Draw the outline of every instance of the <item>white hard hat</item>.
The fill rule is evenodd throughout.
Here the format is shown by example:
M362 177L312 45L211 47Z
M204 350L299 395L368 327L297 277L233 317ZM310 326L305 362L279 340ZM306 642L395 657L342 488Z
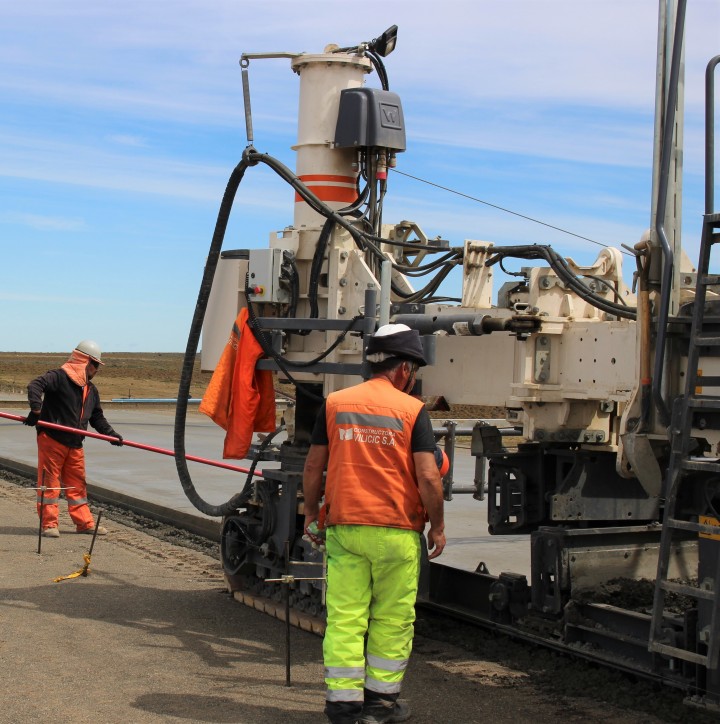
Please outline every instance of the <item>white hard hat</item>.
M93 360L99 364L104 364L101 360L101 351L99 346L94 340L83 340L74 348L77 350L89 356Z
M397 333L411 331L410 327L402 323L389 323L379 327L375 332L373 336L377 338L397 334Z
M415 362L420 366L427 365L419 332L404 324L398 324L387 324L382 326L369 338L366 353L366 359L372 363L381 362L390 358L396 358Z

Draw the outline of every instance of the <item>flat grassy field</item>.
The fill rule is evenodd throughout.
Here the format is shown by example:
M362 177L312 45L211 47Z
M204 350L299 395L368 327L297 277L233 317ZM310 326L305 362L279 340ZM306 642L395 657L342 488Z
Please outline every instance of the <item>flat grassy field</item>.
M155 398L174 399L177 395L183 358L183 353L118 353L103 353L104 364L92 382L98 387L103 404L117 398ZM22 399L14 403L2 403L23 406L28 382L46 371L60 367L69 358L69 353L28 353L0 352L0 395L22 395ZM502 408L462 404L452 404L449 410L430 410L431 417L439 419L503 418L505 413ZM202 397L211 377L210 372L200 372L200 360L198 354L190 390L193 398ZM280 383L275 386L281 395L294 398L295 393L293 385Z
M102 400L124 397L147 398L175 398L177 394L183 357L182 353L120 353L103 354L103 365L93 381L99 389ZM0 393L26 394L27 382L48 370L60 367L69 358L69 353L24 353L0 352ZM201 398L211 377L211 373L201 373L198 357L191 386L191 396Z

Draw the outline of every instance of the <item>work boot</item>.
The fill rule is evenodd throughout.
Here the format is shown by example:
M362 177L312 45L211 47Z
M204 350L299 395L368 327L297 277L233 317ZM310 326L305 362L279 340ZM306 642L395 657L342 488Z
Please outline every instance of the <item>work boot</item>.
M324 712L329 720L330 724L358 724L363 706L362 701L336 701L332 702L326 701Z
M89 527L91 528L79 529L76 530L77 533L86 534L90 534L92 535L95 531L95 527ZM108 532L106 528L102 526L97 526L97 535L102 536L107 535Z
M404 700L399 699L394 702L390 701L376 701L364 707L363 712L359 720L359 724L388 724L396 722L403 722L407 720L411 717L410 705Z
M43 529L42 534L43 537L54 538L60 538L60 533L58 527L50 527Z

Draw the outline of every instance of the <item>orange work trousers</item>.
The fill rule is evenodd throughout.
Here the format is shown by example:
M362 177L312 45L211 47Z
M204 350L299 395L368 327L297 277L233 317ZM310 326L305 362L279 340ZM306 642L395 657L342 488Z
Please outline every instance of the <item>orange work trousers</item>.
M88 505L83 448L71 448L63 445L43 432L38 435L38 477L37 510L42 522L41 527L44 529L58 526L60 491L64 488L69 514L79 531L94 527L94 520ZM42 496L41 486L46 488Z

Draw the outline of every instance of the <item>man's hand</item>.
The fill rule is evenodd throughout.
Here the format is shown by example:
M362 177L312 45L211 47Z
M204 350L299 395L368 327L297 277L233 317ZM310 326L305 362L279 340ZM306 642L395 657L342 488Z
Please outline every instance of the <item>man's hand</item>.
M40 414L33 411L30 411L27 416L23 422L24 425L31 426L36 426L40 416Z
M116 439L111 441L110 442L111 445L118 446L122 446L124 441L122 436L116 433L115 434Z
M305 517L304 536L313 544L318 547L322 545L324 550L325 540L324 533L320 532L317 526L317 515L306 515Z
M437 531L431 527L428 532L427 536L428 544L428 552L429 550L428 560L430 560L440 556L443 551L446 544L446 539L444 530Z

